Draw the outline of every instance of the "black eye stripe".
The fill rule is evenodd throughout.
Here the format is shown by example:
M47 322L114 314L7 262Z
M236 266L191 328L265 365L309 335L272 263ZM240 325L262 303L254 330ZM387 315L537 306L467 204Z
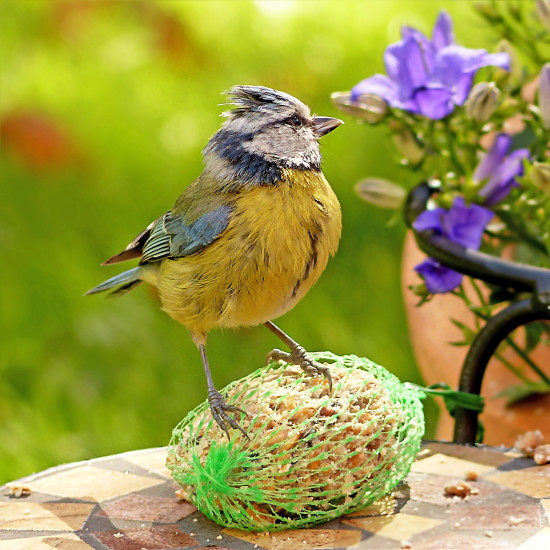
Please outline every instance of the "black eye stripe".
M292 115L285 120L285 123L289 124L294 127L300 127L306 124L307 122L305 119L297 115Z
M265 124L259 128L256 133L260 133L264 131L268 128L274 126L285 124L294 128L305 126L312 126L312 121L306 118L302 117L298 115L293 115L283 119L277 120L273 120ZM251 139L254 137L254 133L248 133L249 139ZM297 124L292 124L292 119L297 119Z

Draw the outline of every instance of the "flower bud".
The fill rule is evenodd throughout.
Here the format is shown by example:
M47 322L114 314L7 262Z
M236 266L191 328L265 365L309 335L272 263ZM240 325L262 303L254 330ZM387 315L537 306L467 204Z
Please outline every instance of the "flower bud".
M470 92L466 106L466 112L469 117L477 122L487 122L496 109L500 95L500 92L493 82L483 82L475 85Z
M550 30L550 0L536 0L536 11L539 18L542 23L546 28L546 29Z
M550 63L546 63L541 69L539 83L539 107L542 121L544 129L550 129Z
M500 68L495 68L493 75L493 80L498 84L504 85L506 83L510 83L514 85L518 85L522 84L524 80L523 67L518 58L517 52L513 45L506 39L501 39L495 47L495 53L505 53L508 55L510 68L507 70Z
M361 198L367 202L382 208L397 209L401 208L404 202L406 194L405 190L395 183L379 178L368 178L358 182L355 187L356 191Z
M380 122L385 118L388 108L388 106L384 99L379 96L372 94L365 94L361 95L354 101L352 101L350 92L335 92L331 94L331 99L336 108L345 113L364 120L370 124L376 124Z
M404 129L392 135L395 146L400 154L413 164L417 164L420 163L424 156L425 152L423 148L417 139L410 130Z
M437 196L437 199L435 203L437 207L441 207L447 210L451 209L455 198L456 198L456 194L449 192L444 192Z
M530 179L533 184L547 194L550 195L550 164L547 163L535 162L529 172Z
M414 295L421 298L421 300L418 305L422 304L430 299L431 293L427 289L426 284L422 282L416 285L409 285L408 288Z

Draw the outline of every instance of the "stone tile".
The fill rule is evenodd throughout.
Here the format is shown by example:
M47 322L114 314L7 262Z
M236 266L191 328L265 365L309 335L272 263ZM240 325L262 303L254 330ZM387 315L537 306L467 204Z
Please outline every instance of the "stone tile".
M435 453L429 446L422 445L416 456L416 461L421 460Z
M451 456L460 459L494 467L499 467L522 454L514 450L505 452L500 448L481 446L458 445L442 442L431 442L421 450L426 450L433 454L441 454Z
M59 502L46 502L41 504L42 507L54 514L70 526L75 531L80 530L95 507L95 504L91 503Z
M497 492L487 498L483 498L482 500L472 499L468 500L470 504L497 505L502 504L506 504L519 506L526 505L531 505L537 502L537 500L530 496L507 488L503 488L502 491Z
M498 467L498 470L503 472L508 471L518 471L526 469L533 467L534 463L533 459L523 455L514 459Z
M141 550L145 548L148 550L166 550L180 548L197 547L197 541L180 530L174 525L163 525L133 529L127 529L123 531L113 531L97 532L93 535L111 550Z
M93 509L94 504L86 503L47 503L25 502L0 503L0 530L71 531L80 529Z
M317 550L337 548L354 548L358 546L362 536L361 530L345 530L312 528L308 529L289 530L269 533L266 532L258 533L243 531L235 529L225 529L221 532L239 539L269 550Z
M194 550L233 550L255 546L272 550L305 550L342 548L399 549L402 541L409 540L416 550L550 550L550 493L550 467L535 467L532 460L519 458L496 449L450 446L440 443L425 444L414 470L394 493L359 511L315 528L268 533L252 533L224 528L222 538L218 538L222 528L209 520L188 503L178 502L174 496L175 486L164 467L165 449L153 449L144 453L131 453L64 467L40 474L32 482L32 494L24 500L0 495L0 550L106 550L162 550L190 548ZM471 484L481 492L466 501L445 497L443 490L446 483L462 479L465 472L472 470L482 476ZM22 521L23 527L12 527ZM95 501L103 502L102 510ZM539 503L534 499L546 496ZM79 530L80 539L72 530Z
M167 449L160 449L154 452L128 454L124 457L126 461L130 462L150 471L169 479L171 479L171 471L165 466L167 455Z
M469 503L461 503L452 507L450 513L450 524L452 529L461 530L481 530L485 531L498 530L523 529L541 529L543 520L541 507L536 503L529 505L517 505L505 504L488 506L480 505L469 505Z
M101 501L163 483L162 480L107 470L90 466L80 466L75 468L57 473L53 475L29 482L31 490L64 497L77 498L84 500Z
M522 457L523 456L524 456L522 452L513 448L503 453L503 455L509 457L513 459Z
M117 458L103 459L93 463L93 466L100 469L113 471L127 474L131 474L143 477L156 479L159 481L167 482L166 478L159 476L159 474L119 457L115 457Z
M353 517L346 518L341 520L342 524L348 525L352 526L356 528L365 530L371 533L376 533L382 530L386 526L391 524L393 517L388 515L388 516Z
M550 465L527 468L519 471L508 471L488 474L484 479L536 498L541 498L550 497Z
M550 527L546 527L530 538L517 548L517 550L548 550L550 547Z
M404 506L400 509L398 513L404 513L416 516L420 516L435 519L440 519L447 522L449 515L449 506L443 506L436 504L411 499L406 502Z
M169 523L175 523L190 515L196 511L196 507L187 502L179 501L174 497L170 498L133 494L121 498L115 502L109 504L97 515L103 515L112 518L141 521L146 522Z
M177 491L181 488L176 482L168 480L163 480L161 484L150 487L139 491L140 494L152 496L156 496L168 498L175 498Z
M415 550L512 550L514 547L502 541L495 541L490 538L481 536L480 538L463 535L450 533L452 534L438 535L420 542L414 542L411 547Z
M480 476L496 467L492 465L480 464L480 463L449 456L438 453L416 462L414 462L411 468L411 472L432 474L439 475L451 475L457 477L463 478L467 472L477 472Z
M436 476L424 474L411 474L407 480L410 488L410 495L411 499L418 501L426 502L443 506L448 506L457 500L445 495L444 489L447 484L456 483L457 479L456 477L440 475ZM477 494L473 494L468 497L468 501L472 502L492 496L497 495L506 490L492 484L481 481L469 482L470 486L480 492Z
M445 523L445 520L439 519L428 518L405 513L400 513L399 515L364 518L354 518L343 520L342 523L346 524L396 540L410 540L413 536L436 527Z
M93 513L85 524L82 532L83 536L86 535L85 540L88 540L87 536L89 533L93 533L101 531L122 530L126 528L149 526L153 523L135 522L130 523L126 520L121 520L110 518L106 516L100 515L100 513Z
M50 550L54 549L59 550L93 550L93 548L82 540L75 534L62 534L58 535L52 535L6 540L0 540L0 550Z

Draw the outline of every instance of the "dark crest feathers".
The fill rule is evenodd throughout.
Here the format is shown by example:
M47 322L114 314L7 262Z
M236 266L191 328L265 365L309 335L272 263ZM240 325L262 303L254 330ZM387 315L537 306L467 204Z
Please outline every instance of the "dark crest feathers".
M298 101L292 96L284 92L261 86L239 85L241 86L235 86L226 92L231 101L226 104L237 106L229 112L223 113L227 116L242 116L251 111L272 110L279 109L282 107L295 107Z

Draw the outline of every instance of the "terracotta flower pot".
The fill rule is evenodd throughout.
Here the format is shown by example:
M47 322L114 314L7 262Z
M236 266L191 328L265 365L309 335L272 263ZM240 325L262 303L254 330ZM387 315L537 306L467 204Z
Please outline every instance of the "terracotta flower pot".
M405 241L402 265L402 282L410 335L416 359L426 384L444 382L457 388L463 362L468 350L466 346L455 346L450 343L464 340L461 331L452 323L454 319L474 328L474 317L459 298L448 294L439 295L429 302L417 307L419 299L407 288L421 281L413 268L426 257L418 249L410 232ZM510 406L506 406L506 398L496 396L506 388L521 382L512 372L494 357L488 365L483 382L482 393L486 400L485 409L479 418L485 427L484 443L492 445L512 445L518 435L530 430L540 429L546 439L550 439L550 394L530 397ZM435 434L438 439L452 440L454 421L443 407ZM550 376L550 346L540 345L531 354L532 359ZM515 366L523 369L524 362L508 347L502 355ZM526 366L524 371L530 379L535 380ZM514 338L522 338L520 329L518 335L514 334Z

